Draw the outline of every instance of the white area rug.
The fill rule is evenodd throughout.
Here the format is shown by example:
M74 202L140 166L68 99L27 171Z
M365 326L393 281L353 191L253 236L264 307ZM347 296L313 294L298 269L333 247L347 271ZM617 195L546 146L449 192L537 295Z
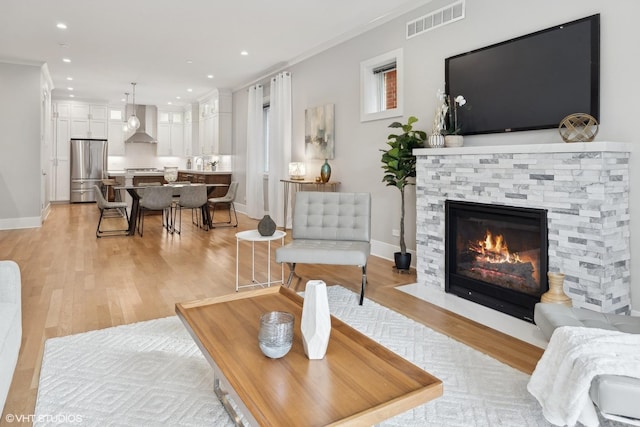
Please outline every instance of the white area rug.
M209 366L177 317L170 317L46 340L35 413L35 425L65 425L118 426L225 426L233 424L213 393L213 377ZM444 396L380 424L386 426L548 426L536 401L526 390L528 376L408 318L367 299L362 307L357 304L357 294L339 286L330 286L328 290L330 308L334 315L442 380L444 384Z

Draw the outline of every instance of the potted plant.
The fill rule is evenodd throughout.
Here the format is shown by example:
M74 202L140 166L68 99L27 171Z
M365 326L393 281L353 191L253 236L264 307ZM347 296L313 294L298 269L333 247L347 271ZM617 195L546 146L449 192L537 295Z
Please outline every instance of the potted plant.
M405 187L408 185L415 185L414 179L416 175L416 158L413 154L413 149L424 146L426 136L425 132L413 129L413 124L419 120L412 116L408 118L407 124L403 124L399 122L394 122L388 126L391 128L399 128L403 132L399 134L390 134L387 141L388 149L382 150L382 156L381 161L383 164L384 176L382 180L388 186L394 186L400 191L401 197L400 237L400 251L394 254L395 263L397 270L409 270L411 261L411 254L406 252L406 246L404 237L405 199Z

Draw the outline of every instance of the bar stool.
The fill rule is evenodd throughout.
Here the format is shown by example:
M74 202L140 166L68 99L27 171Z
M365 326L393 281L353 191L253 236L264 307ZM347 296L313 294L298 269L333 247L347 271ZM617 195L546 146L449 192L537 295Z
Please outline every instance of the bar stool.
M109 194L112 188L118 184L116 180L111 178L102 179L102 193L107 201L110 201ZM114 194L114 201L118 202L122 201L120 191L113 190Z

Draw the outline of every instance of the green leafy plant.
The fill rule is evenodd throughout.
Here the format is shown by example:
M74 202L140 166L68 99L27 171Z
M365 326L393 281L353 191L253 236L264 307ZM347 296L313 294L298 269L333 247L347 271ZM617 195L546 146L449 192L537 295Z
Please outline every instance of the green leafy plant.
M406 254L406 246L404 238L405 198L405 187L408 185L415 185L414 179L416 175L416 158L413 154L413 149L422 147L426 138L426 132L413 129L413 124L419 120L415 117L411 115L405 125L399 122L394 122L389 125L390 128L397 128L402 130L402 134L389 134L387 144L390 147L386 150L382 150L382 156L381 160L384 173L382 182L386 182L386 186L394 186L400 191L401 195L400 243L400 250L403 255Z

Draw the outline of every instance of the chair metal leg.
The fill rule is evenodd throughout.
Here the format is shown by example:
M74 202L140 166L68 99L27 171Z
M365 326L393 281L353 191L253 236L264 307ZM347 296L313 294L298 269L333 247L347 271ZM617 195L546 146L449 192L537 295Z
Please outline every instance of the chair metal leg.
M227 222L220 222L218 223L212 222L212 228L231 227L238 227L238 222L237 213L233 202L223 202L229 204L229 213L228 211L229 219ZM212 211L211 215L212 221L215 216L215 207L217 203L211 203ZM232 209L235 217L235 224L232 223L231 211ZM219 225L223 223L225 225Z
M290 271L286 284L287 287L290 287L291 282L295 273L295 271L296 263L288 263L290 270Z
M366 265L362 266L362 281L360 298L359 305L363 305L364 296L365 292L365 287L367 282L366 273Z
M106 210L115 210L120 212L120 208L108 208L100 209L100 215L98 224L96 230L96 237L98 238L114 236L123 235L128 235L128 229L109 230L103 231L100 229L101 223L103 218L108 217L104 215ZM126 219L128 224L129 220L128 215L126 209L124 209L124 215Z

